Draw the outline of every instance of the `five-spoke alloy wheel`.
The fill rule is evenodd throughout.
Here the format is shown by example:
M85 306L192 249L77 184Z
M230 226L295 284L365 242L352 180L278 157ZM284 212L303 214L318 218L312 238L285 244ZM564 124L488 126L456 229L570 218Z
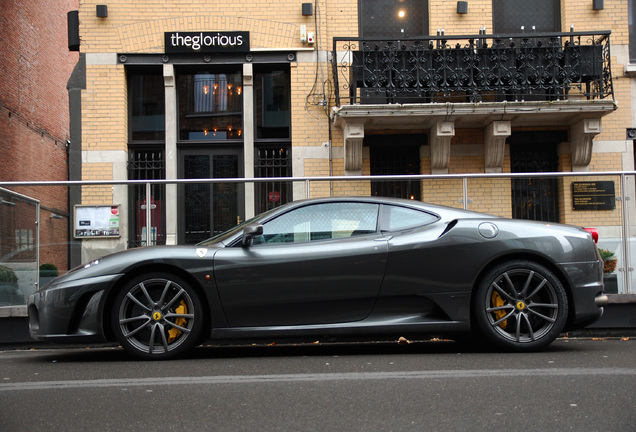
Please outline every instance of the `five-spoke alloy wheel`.
M139 277L131 281L119 292L114 301L111 318L115 335L125 350L139 357L150 359L163 359L176 357L194 347L200 336L203 326L201 314L202 306L196 293L184 280L169 274L154 274Z
M487 273L477 288L473 309L474 322L483 336L490 342L499 348L515 351L529 351L545 347L557 338L565 326L568 310L567 296L561 283L553 273L543 266L533 262L520 260L510 262L497 266Z

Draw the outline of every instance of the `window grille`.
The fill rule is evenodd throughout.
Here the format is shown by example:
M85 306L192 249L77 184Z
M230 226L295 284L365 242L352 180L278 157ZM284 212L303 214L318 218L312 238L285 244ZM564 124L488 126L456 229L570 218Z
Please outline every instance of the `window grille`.
M371 175L420 175L420 169L419 146L381 146L373 145L370 147L371 167ZM372 181L371 188L372 195L377 196L393 197L411 199L421 199L421 189L420 182L416 180L399 181L394 180L390 181Z
M511 178L512 217L516 219L522 219L549 222L559 222L558 201L558 184L556 179L550 178ZM511 173L556 172L558 169L558 162L556 150L556 144L548 143L543 143L539 141L532 144L511 144Z
M291 177L292 173L291 168L291 152L289 148L269 147L257 148L255 162L255 176L260 178L275 177ZM260 213L279 206L292 200L292 181L273 181L269 182L257 183L255 187L256 191L256 212Z
M131 150L129 154L128 173L130 180L146 180L165 179L165 162L163 150ZM129 247L146 246L146 185L129 185L130 213L130 224ZM165 185L151 185L151 218L152 244L165 244Z

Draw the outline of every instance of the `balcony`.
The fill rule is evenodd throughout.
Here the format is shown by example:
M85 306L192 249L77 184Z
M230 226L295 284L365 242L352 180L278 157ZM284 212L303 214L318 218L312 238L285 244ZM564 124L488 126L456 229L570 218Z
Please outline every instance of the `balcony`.
M614 98L610 62L610 31L497 35L446 36L442 35L415 39L394 39L334 38L332 56L335 85L336 106L363 104L403 104L509 102L591 100Z
M450 142L457 129L482 129L484 138L485 172L502 172L506 139L515 128L550 128L569 131L569 144L573 171L587 171L591 160L593 138L602 131L601 118L618 109L614 98L610 61L610 32L556 33L503 35L443 36L402 40L392 39L334 38L332 57L335 93L335 104L330 113L334 127L343 131L345 175L359 175L362 171L362 149L365 134L381 131L414 131L427 134L431 158L431 172L438 174L449 173Z

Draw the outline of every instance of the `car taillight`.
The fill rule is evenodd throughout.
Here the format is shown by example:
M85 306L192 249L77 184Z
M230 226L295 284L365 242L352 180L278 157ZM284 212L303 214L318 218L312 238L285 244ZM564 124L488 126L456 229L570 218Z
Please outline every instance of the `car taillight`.
M592 236L594 242L597 243L599 238L598 232L596 228L584 228L584 230L588 231Z

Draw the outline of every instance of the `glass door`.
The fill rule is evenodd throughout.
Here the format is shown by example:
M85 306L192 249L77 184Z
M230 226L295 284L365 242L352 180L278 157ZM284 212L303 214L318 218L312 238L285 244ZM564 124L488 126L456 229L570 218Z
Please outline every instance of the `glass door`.
M241 222L244 218L244 188L242 184L224 181L208 183L191 183L179 186L179 244L195 244L228 229ZM243 177L243 164L241 151L237 149L213 150L204 149L182 151L180 157L180 178L189 179L227 179Z

